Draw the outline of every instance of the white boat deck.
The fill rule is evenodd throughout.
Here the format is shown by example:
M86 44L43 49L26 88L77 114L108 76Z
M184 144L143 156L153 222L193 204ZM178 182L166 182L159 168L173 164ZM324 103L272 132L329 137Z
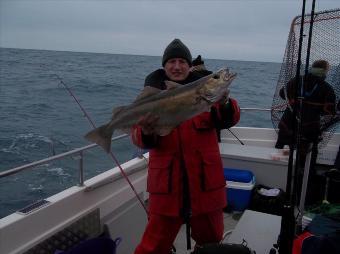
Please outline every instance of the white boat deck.
M280 232L281 222L281 217L274 215L248 210L241 213L224 213L224 226L225 226L223 243L245 244L253 251L264 254L269 253L270 250L277 241ZM180 232L178 235L174 244L178 254L183 254L190 253L190 250L186 250L186 235L185 228L183 225ZM192 248L194 248L195 242L191 239Z
M116 167L83 182L85 186L74 186L46 199L50 204L38 208L28 214L22 214L14 213L0 220L0 253L9 254L25 253L47 239L82 219L90 213L96 210L99 212L98 221L101 227L107 226L112 238L122 237L123 241L119 246L119 254L131 254L137 245L144 230L146 222L146 214L130 187L122 177L118 168ZM280 187L284 190L286 179L287 161L274 159L272 155L278 151L274 147L276 136L275 130L262 128L241 128L232 128L232 130L246 145L242 145L228 132L222 132L222 143L220 147L224 167L252 170L256 178L256 182L274 187ZM262 230L266 233L271 232L270 240L265 247L270 248L277 237L279 218L264 214L266 223L261 223L264 215L245 212L246 216L241 218L238 224L237 216L225 213L225 232L234 231L227 235L226 241L242 242L243 238L251 245L253 240L252 235ZM147 153L145 158L136 158L121 165L139 194L145 201L149 197L146 191ZM320 151L321 155L318 159L329 165L333 163L340 144L340 133L336 133L324 150ZM177 249L177 253L187 253L186 248L185 231L183 226L174 244ZM258 231L254 231L254 223ZM268 223L267 218L272 218ZM255 241L260 242L261 238Z
M224 213L224 228L225 236L223 242L227 242L227 241L230 236L230 235L235 228L239 219L241 218L242 213ZM185 225L183 225L180 231L175 240L174 245L176 249L176 254L180 254L191 253L189 252L191 251L186 249L187 246L186 237ZM193 239L191 239L191 243L192 251L195 245L195 243Z

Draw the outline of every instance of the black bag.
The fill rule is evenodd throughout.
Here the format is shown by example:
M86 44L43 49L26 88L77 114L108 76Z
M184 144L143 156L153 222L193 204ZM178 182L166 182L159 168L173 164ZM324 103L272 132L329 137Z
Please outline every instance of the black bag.
M267 196L260 193L259 190L262 188L266 190L268 190L273 189L267 186L261 185L257 185L253 190L249 208L251 210L257 211L265 213L277 215L282 216L283 207L285 199L285 192L281 189L279 189L279 192L277 196Z

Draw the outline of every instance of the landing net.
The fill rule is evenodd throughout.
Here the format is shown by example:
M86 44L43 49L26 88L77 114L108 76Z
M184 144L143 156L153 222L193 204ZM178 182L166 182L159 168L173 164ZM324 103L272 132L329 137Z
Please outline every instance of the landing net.
M322 59L328 61L330 65L330 69L328 74L326 80L333 88L336 96L335 106L339 107L340 87L340 9L332 10L314 13L314 21L311 45L309 66L310 68L314 61ZM272 105L272 122L274 127L278 132L278 127L281 118L285 110L293 110L292 103L287 99L283 99L279 94L281 88L285 87L290 80L294 79L296 72L298 56L300 29L302 18L298 15L292 22L283 60L277 85ZM338 128L339 122L339 116L331 114L323 113L320 118L320 128L322 133L319 139L319 148L323 147L329 140L334 132ZM304 21L304 35L302 49L300 74L304 75L307 52L309 32L311 21L311 15L306 15ZM322 108L326 106L321 103L318 107ZM309 103L306 97L304 106ZM309 123L303 123L306 127ZM292 125L288 123L286 125Z

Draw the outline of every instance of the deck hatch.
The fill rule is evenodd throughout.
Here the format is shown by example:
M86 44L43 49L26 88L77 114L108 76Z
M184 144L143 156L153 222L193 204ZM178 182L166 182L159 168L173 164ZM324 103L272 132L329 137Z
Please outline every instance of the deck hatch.
M100 212L99 208L98 208L81 217L70 225L54 233L53 235L39 243L24 253L25 254L54 254L58 250L62 251L66 251L82 241L86 239L97 237L102 233L102 229L100 221Z
M24 214L25 215L30 213L43 207L47 205L51 202L44 199L42 200L40 200L21 209L17 211L16 212L20 214Z

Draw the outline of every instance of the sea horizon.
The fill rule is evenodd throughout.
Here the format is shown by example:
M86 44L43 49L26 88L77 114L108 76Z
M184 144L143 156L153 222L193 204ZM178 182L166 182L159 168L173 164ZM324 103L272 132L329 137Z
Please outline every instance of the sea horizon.
M109 52L98 52L92 51L94 52L88 51L80 51L68 50L48 49L27 48L21 48L5 47L1 47L0 45L0 48L7 49L11 49L28 50L47 51L63 52L76 53L81 53L100 54L108 54L117 55L136 56L155 57L159 58L163 57L160 55L156 55L136 54L119 53ZM282 62L269 61L249 60L251 59L246 60L238 59L233 59L213 58L205 58L203 52L201 55L204 60L214 60L233 61L253 62L273 63L277 64L277 63L281 64ZM192 58L195 59L196 55L192 55Z

